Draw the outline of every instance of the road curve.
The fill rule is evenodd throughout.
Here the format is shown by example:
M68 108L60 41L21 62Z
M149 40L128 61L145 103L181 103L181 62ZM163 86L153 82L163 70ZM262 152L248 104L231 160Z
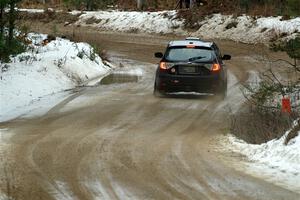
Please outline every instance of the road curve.
M13 133L5 149L1 149L1 193L16 199L36 200L41 199L160 199L202 199L239 200L243 199L286 200L300 199L298 194L236 170L226 164L225 157L217 149L215 137L226 132L228 128L229 107L238 106L241 101L237 83L248 79L247 70L259 70L261 64L255 61L255 53L250 46L229 42L219 41L221 48L233 54L234 59L227 64L230 70L229 97L223 103L210 98L177 98L156 98L152 95L155 64L152 55L156 50L164 49L162 44L170 37L158 37L154 41L153 36L141 36L137 35L97 33L101 44L113 55L112 60L117 63L121 62L125 67L121 69L122 73L138 71L138 82L105 85L81 89L68 99L57 105L44 116L35 119L17 120L0 124L0 128L7 129ZM91 30L86 34L97 34Z

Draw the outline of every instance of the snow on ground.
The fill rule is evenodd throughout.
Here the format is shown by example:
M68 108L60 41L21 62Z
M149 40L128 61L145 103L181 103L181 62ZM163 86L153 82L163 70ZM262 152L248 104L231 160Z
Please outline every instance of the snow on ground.
M24 9L20 8L19 10L18 8L18 11L32 13L43 13L44 11L44 9Z
M248 161L245 163L247 172L257 177L265 179L273 183L294 191L300 193L300 134L295 138L290 141L286 146L284 143L285 139L289 131L279 139L275 139L263 144L257 145L253 144L249 144L230 135L225 139L224 145L226 149L230 149L231 151L245 155Z
M4 121L15 118L33 110L32 104L39 101L39 106L44 108L53 104L58 100L53 97L60 99L67 95L62 92L73 88L97 77L105 75L111 68L104 64L99 56L93 52L91 46L85 43L75 43L65 39L58 38L45 45L42 45L43 40L48 36L37 34L30 34L29 37L33 42L28 51L13 58L11 63L0 63L1 68L0 81L0 121ZM42 101L45 105L40 105Z
M244 15L236 17L229 15L216 14L208 16L203 20L199 20L198 24L200 29L188 32L188 31L184 29L184 19L180 19L177 15L177 11L173 10L168 11L148 12L126 11L113 10L103 11L87 11L83 12L75 10L69 13L73 15L81 14L78 20L75 24L78 25L95 27L105 31L111 31L135 33L145 33L168 34L186 35L199 37L207 40L214 39L226 39L246 43L268 43L272 39L282 38L281 39L294 37L295 35L300 33L300 17L288 20L281 20L282 17L253 17ZM19 9L22 11L26 11L30 13L43 12L41 9Z
M4 194L0 194L0 200L9 200L11 198L8 197L6 197L8 196Z
M115 11L108 11L86 12L82 15L76 23L81 25L97 27L106 30L128 32L159 33L170 33L187 35L187 34L205 39L227 39L240 42L249 43L268 42L271 38L291 37L300 32L300 17L288 20L281 20L281 17L260 17L256 19L246 15L235 17L228 15L214 14L199 22L200 28L194 32L190 32L184 31L184 20L177 18L177 11L145 12L133 12Z
M50 189L49 193L57 200L78 200L78 199L72 192L69 187L65 182L59 181L55 181L55 185L50 185Z
M192 34L199 37L207 39L227 39L240 42L249 43L261 43L268 42L270 39L284 36L291 37L296 34L300 32L300 17L293 19L289 20L281 21L281 17L263 17L256 19L252 17L248 16L240 16L236 18L230 15L215 14L211 17L207 17L204 21L200 22L200 29Z
M130 32L134 33L138 32L149 33L184 33L182 29L183 25L183 20L176 19L177 13L176 11L171 11L149 12L139 12L133 11L129 12L125 11L115 11L105 11L87 12L81 15L78 22L75 24L86 25L96 27L106 30L115 31Z

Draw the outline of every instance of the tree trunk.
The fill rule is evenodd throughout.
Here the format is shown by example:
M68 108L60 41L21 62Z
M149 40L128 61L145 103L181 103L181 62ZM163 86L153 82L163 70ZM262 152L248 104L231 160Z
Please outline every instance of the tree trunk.
M9 23L8 30L8 37L7 44L10 46L13 40L13 35L15 24L14 25L15 21L15 2L16 1L12 0L9 3L10 8L9 9L9 14L8 18Z
M190 0L185 0L185 6L186 8L190 8Z
M2 39L4 30L4 6L1 5L0 10L0 39Z
M145 8L145 3L146 5L145 0L137 0L137 6L138 10L144 10Z
M93 1L92 3L92 0L86 0L86 9L89 11L93 10L92 5Z
M182 9L183 7L183 0L179 0L178 5L179 3L179 8Z
M158 0L156 0L152 1L154 2L154 8L157 9L158 7Z
M194 1L192 0L190 0L190 8L193 8L193 5Z

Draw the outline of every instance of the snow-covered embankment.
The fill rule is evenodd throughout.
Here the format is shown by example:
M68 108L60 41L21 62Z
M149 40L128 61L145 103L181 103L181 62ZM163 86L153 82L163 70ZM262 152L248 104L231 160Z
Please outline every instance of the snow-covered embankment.
M136 33L155 33L159 34L176 33L185 33L182 28L183 28L183 20L177 19L177 11L144 12L130 11L131 12L112 10L114 11L104 11L86 12L80 16L79 20L75 23L78 25L89 26L100 28L107 31L129 32ZM76 11L74 14L78 14Z
M282 20L282 17L253 17L244 15L236 17L232 15L226 15L216 14L208 16L203 20L199 20L196 25L200 28L189 32L184 29L184 19L179 18L176 11L144 12L131 12L114 10L112 11L106 11L86 12L80 16L76 24L79 25L96 27L103 30L127 32L154 33L161 34L166 34L171 33L181 35L190 35L206 39L223 39L246 43L266 43L271 39L292 37L299 33L300 33L300 17L288 20Z
M0 121L5 121L26 114L35 110L42 112L41 110L49 108L57 103L58 98L61 99L69 95L63 91L68 90L87 82L92 79L99 76L104 75L110 70L109 66L103 62L101 58L96 54L91 46L85 43L75 43L65 39L58 38L48 43L44 42L48 35L30 34L29 39L33 42L29 46L28 51L13 58L11 63L1 63L0 86Z
M223 146L227 152L228 148L230 151L242 154L247 158L243 165L236 167L240 170L245 171L257 177L265 179L275 184L289 189L296 192L300 193L300 132L296 137L292 139L285 145L286 138L290 131L287 131L282 137L278 139L274 139L268 142L261 144L249 144L239 139L232 135L227 136L221 139Z

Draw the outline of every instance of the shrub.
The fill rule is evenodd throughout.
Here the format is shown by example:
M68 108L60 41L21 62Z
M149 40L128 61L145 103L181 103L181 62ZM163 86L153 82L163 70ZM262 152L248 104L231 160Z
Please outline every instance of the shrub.
M292 127L293 122L299 117L298 111L299 105L300 81L300 67L297 61L300 59L300 35L294 39L276 44L271 45L272 49L276 51L283 51L287 53L290 58L294 59L294 63L290 62L289 60L279 59L275 61L268 60L273 66L275 62L281 62L281 68L275 71L271 68L260 74L261 81L257 84L249 84L244 86L244 93L249 107L241 112L232 116L231 132L249 143L260 143L268 141L272 139L281 137L288 129ZM281 104L280 99L284 97L290 97L293 111L290 115L281 112ZM291 131L287 137L286 143L292 138L296 136L300 127L298 126ZM282 77L282 73L289 73L288 78Z
M259 107L250 106L242 111L236 114L231 116L231 125L230 132L235 135L239 138L249 143L254 144L261 144L273 139L282 137L287 130L292 126L294 120L297 119L298 115L297 113L293 113L290 115L284 114L277 110L272 110L257 108Z
M114 0L64 0L65 5L70 8L82 9L91 10L95 10L101 8L107 8L108 5L110 5L114 4Z
M299 3L300 4L299 0L287 0L287 7L286 5L287 14L293 16L299 16L300 14L300 7Z
M25 51L26 50L26 46L20 41L19 40L14 38L10 43L8 46L6 40L0 38L0 60L3 62L9 62L10 60L10 56L13 56L21 53Z

